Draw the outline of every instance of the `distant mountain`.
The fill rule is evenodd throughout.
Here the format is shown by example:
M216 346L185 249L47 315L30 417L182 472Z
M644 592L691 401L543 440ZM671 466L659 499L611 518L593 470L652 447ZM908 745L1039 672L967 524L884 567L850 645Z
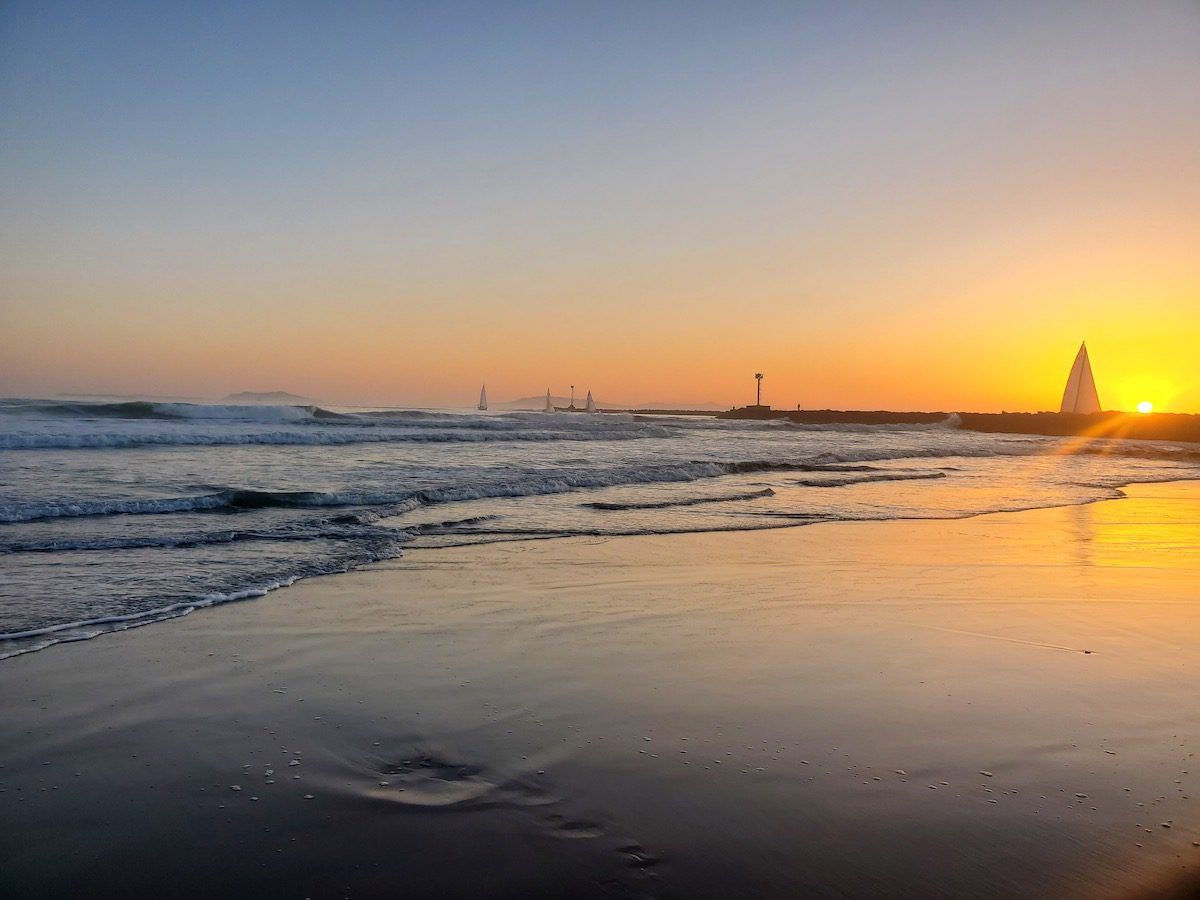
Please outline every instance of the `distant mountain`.
M540 410L544 408L545 402L545 394L539 396L520 398L509 401L489 403L492 409L517 410ZM570 402L570 398L551 395L551 401L556 406L567 406ZM582 406L582 399L577 398L577 405Z
M660 410L681 409L722 411L728 409L728 404L707 403L666 402L620 403L597 399L596 404L600 409L633 410L645 409ZM545 403L545 394L537 396L520 398L508 401L491 403L492 409L517 410L543 410ZM570 396L551 395L551 402L557 407L567 407L570 403ZM586 391L576 394L575 402L577 407L583 407L586 397Z
M260 404L283 405L305 405L315 403L312 399L293 394L285 391L256 392L247 391L230 394L224 397L221 402L233 404Z

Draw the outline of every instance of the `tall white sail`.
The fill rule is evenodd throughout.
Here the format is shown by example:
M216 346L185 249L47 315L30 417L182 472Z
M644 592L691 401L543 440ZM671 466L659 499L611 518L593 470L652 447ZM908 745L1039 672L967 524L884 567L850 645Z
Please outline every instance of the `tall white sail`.
M585 411L589 413L597 413L598 409L593 399L591 391L589 389L586 399Z
M1060 408L1060 413L1075 413L1088 414L1101 411L1101 407L1085 341L1079 350L1068 379Z
M478 406L478 410L484 411L488 409L488 406L486 392L486 386L485 384L481 387L481 391Z
M549 389L547 389L545 401L544 412L555 412L552 402L551 395Z

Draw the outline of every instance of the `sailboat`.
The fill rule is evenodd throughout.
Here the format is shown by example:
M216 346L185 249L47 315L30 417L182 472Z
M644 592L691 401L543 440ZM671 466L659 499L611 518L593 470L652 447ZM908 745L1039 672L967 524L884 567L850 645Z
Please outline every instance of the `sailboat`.
M1060 413L1089 414L1102 411L1085 341L1079 349L1068 379L1060 408Z
M488 405L486 393L486 383L481 387L481 391L478 406L478 410L485 411L488 409Z
M545 401L544 412L554 412L555 410L552 402L551 395L549 389L547 389Z
M599 411L593 399L591 391L589 389L586 399L585 411L589 413L598 413Z

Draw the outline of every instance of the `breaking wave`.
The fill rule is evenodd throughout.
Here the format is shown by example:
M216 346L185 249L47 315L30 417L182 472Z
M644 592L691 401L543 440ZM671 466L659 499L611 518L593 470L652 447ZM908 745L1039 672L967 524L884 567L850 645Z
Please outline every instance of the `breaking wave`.
M611 441L674 436L679 430L670 426L639 423L633 416L553 416L519 413L483 417L446 412L396 410L336 411L317 406L222 405L136 401L102 403L0 400L0 450L111 449L169 446L208 447L233 446L335 446L362 443L474 443L486 442Z
M632 440L671 436L672 432L665 428L653 430L620 428L597 429L541 430L458 429L454 430L370 430L369 426L342 431L326 430L308 432L297 430L232 433L178 431L148 432L72 433L0 433L0 450L97 449L125 449L160 446L218 447L247 445L288 446L334 446L365 443L479 443L493 441L522 442Z
M874 481L942 478L945 472L909 472L870 466L870 462L916 459L979 458L1044 455L1047 445L1013 443L1000 450L993 448L917 449L864 449L816 454L807 461L759 460L721 461L698 461L602 469L563 469L528 472L513 478L473 481L415 491L375 492L349 491L278 491L232 488L223 488L207 494L180 497L74 500L34 503L9 503L0 505L0 522L15 523L61 518L276 508L306 508L360 506L381 507L380 515L396 515L419 506L474 500L539 496L592 488L693 481L730 475L781 472L829 473L853 473L841 483L828 478L794 482L814 487L829 487ZM1181 461L1178 453L1157 457Z
M1117 495L1120 483L1197 477L1200 455L1195 446L987 435L958 431L950 420L929 425L797 426L768 422L530 413L477 414L420 410L346 410L309 406L211 405L161 401L83 402L0 400L0 449L31 452L0 454L0 547L8 583L0 590L0 657L187 614L196 609L262 595L299 579L337 572L420 548L569 537L758 530L837 520L971 514L996 500L973 488L994 483L1020 508L1091 501ZM961 479L966 492L934 487L946 478ZM863 490L815 491L858 484L883 485ZM108 453L37 452L75 449L110 449ZM888 490L887 482L913 482L909 490ZM558 496L591 489L592 496ZM463 503L446 515L438 507Z
M6 401L0 404L0 412L52 418L80 419L173 420L209 420L270 423L328 420L352 420L355 416L338 413L317 406L212 404L142 401L96 402Z

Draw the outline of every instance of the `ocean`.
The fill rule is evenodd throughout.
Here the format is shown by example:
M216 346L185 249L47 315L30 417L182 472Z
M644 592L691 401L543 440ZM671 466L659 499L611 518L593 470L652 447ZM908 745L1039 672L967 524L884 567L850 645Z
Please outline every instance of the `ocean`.
M1200 478L1200 454L1193 445L981 434L959 430L953 420L930 426L812 426L671 416L217 405L139 401L110 402L10 399L0 405L0 659L180 616L216 604L259 597L299 579L335 573L409 552L496 542L783 528L839 521L952 518L1117 499L1126 484Z

